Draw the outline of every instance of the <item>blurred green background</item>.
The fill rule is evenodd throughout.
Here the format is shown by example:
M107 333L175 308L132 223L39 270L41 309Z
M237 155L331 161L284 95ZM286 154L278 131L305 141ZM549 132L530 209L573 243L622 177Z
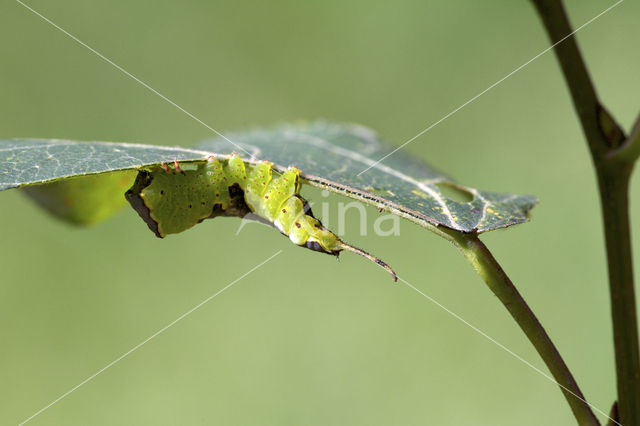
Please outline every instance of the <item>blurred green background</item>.
M555 385L407 287L392 284L387 275L356 256L345 254L340 261L295 247L270 228L251 224L236 236L239 220L215 219L164 240L157 239L130 208L108 221L86 229L73 228L48 216L16 190L0 193L0 424L17 424L280 249L282 254L32 420L32 425L195 424L262 425L334 424L401 425L574 425L570 410ZM529 1L416 1L232 2L84 1L48 2L37 0L28 4L218 130L233 130L285 121L320 118L361 123L377 130L387 141L399 145L550 45ZM536 194L541 200L529 223L483 237L551 334L590 402L607 413L616 393L602 232L595 181L584 141L554 56L548 53L405 148L466 184L487 190ZM0 23L0 137L31 137L121 141L189 146L212 133L15 2L2 0ZM401 276L539 368L547 370L505 310L452 246L420 227L403 221L399 237L359 236L358 214L352 209L345 238L387 260ZM580 32L578 37L602 99L627 130L640 106L640 58L638 54L640 5L628 0ZM573 0L566 3L575 27L585 22L614 2ZM632 216L640 216L639 176L633 182ZM311 200L322 200L319 192L308 188L302 191ZM378 214L368 207L368 230ZM634 245L640 250L640 232L634 232Z

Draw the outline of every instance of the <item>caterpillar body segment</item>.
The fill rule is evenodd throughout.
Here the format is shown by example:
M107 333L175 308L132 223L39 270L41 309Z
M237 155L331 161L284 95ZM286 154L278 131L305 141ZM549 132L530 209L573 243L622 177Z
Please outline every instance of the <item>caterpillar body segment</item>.
M387 270L396 282L397 277L391 268L380 260L362 250L345 243L337 236L326 228L313 216L306 201L299 194L301 185L298 168L291 167L282 173L274 170L270 162L246 163L235 153L227 159L209 158L205 161L180 165L176 161L173 167L165 165L146 167L140 171L133 186L126 192L125 197L154 233L161 238L173 233L178 233L190 228L205 219L220 216L234 216L254 219L272 225L297 245L336 256L343 250L351 251L373 261Z

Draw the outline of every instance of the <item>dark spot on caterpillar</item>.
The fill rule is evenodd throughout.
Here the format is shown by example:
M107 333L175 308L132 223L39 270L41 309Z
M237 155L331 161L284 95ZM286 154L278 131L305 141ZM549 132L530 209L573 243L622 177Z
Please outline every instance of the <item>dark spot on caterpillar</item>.
M192 208L192 204L189 204L188 207L190 210Z
M297 222L296 221L295 225L297 228L301 228L301 224Z
M265 195L264 198L267 199L270 197L267 195Z
M337 257L339 255L339 251L328 251L321 246L317 241L314 241L308 240L304 245L306 248L319 252L335 256Z
M162 195L164 195L164 190L161 190L160 193Z
M201 204L202 205L204 206L206 204L205 201L202 201Z
M320 229L323 227L319 224L315 224L315 228Z
M244 197L244 192L238 183L235 183L228 188L230 198L235 198L240 196Z
M309 203L304 199L298 196L297 196L303 203L303 211L307 214L312 217L315 217L312 212Z
M286 214L287 213L286 209L282 209L282 213Z
M138 174L132 187L125 193L125 197L134 209L145 222L151 231L159 238L163 238L158 229L158 224L150 215L150 210L140 195L143 189L149 186L152 182L152 178L149 172L141 170Z
M324 252L324 251L318 242L308 240L305 245L308 248L315 251L320 251Z

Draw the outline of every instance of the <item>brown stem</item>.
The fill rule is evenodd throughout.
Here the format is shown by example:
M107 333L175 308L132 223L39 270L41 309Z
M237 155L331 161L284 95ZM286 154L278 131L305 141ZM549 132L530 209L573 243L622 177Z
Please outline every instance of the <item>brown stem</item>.
M602 210L605 227L605 236L607 253L616 361L618 404L620 423L626 426L640 426L640 358L636 312L636 306L632 265L629 214L628 216L628 191L630 168L620 168L604 172L598 173Z
M625 134L612 117L599 101L574 37L569 37L555 48L555 53L560 64L589 147L598 178L606 244L615 348L619 422L625 426L640 426L640 352L638 348L638 335L633 277L628 202L628 187L638 142L634 138L625 143ZM561 0L533 0L552 42L556 42L573 32ZM628 148L618 155L621 147Z

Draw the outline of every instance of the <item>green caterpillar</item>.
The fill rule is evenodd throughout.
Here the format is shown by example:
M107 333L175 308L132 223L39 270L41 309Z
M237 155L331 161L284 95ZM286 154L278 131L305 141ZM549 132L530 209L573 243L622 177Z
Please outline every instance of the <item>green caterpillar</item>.
M299 194L301 185L297 168L291 167L282 173L274 170L270 162L246 163L234 153L228 158L221 159L211 156L205 161L181 165L176 161L172 168L166 165L146 167L140 170L132 187L126 192L125 197L153 232L160 238L186 230L206 219L221 216L232 216L250 218L273 226L297 245L336 256L343 250L358 254L376 263L387 270L397 282L397 276L386 263L364 251L346 243L322 225L313 215L306 201Z

